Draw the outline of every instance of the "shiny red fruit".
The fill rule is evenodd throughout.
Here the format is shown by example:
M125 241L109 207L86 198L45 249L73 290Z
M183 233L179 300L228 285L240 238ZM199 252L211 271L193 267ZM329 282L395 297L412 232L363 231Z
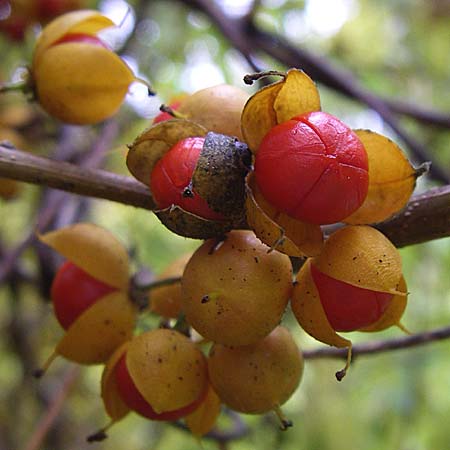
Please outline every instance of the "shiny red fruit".
M184 210L208 220L222 220L224 216L213 211L208 205L206 201L197 194L191 185L191 180L205 140L203 137L189 137L179 142L166 153L156 164L152 171L150 179L150 188L153 197L159 209L164 209L176 204Z
M381 317L389 305L393 295L357 287L335 279L321 272L311 263L311 274L319 294L324 311L331 326L336 331L354 331L373 324Z
M94 303L106 295L116 290L116 289L94 278L68 260L61 266L56 274L51 287L51 297L53 304L56 317L63 328L67 330L74 321L88 308Z
M361 205L367 195L368 185L368 158L363 144L351 129L332 115L317 111L295 117L288 121L273 127L265 136L256 154L255 171L257 185L265 198L278 209L296 219L317 224L335 223L347 217Z
M203 400L206 395L206 391L197 400L182 408L157 414L151 406L140 393L136 387L130 375L126 365L126 352L120 359L116 365L115 370L115 374L118 392L122 400L130 409L151 420L166 421L175 421L189 414L195 410Z

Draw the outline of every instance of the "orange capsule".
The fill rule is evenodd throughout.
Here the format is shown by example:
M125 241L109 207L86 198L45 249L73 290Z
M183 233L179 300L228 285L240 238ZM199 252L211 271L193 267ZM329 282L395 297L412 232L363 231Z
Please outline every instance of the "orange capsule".
M56 316L66 331L55 350L43 368L42 373L57 355L82 364L98 364L106 361L117 348L131 337L137 316L137 309L128 296L129 265L127 252L124 246L108 231L92 224L80 223L38 236L40 240L61 254L68 260L59 271L52 286L52 294Z
M57 18L46 26L36 42L31 69L32 82L37 99L42 107L51 115L64 122L75 124L92 124L102 121L116 113L124 99L130 85L136 78L126 63L103 43L97 34L101 30L114 26L112 21L96 11L83 10L67 13Z
M338 332L359 331L378 331L393 325L398 325L405 308L407 291L402 274L400 255L397 250L384 235L375 229L367 226L348 226L337 231L326 241L322 251L317 257L308 259L298 273L291 300L291 307L299 323L306 332L320 341L338 347L349 347L348 359L346 368L337 374L339 380L344 375L351 358L351 341L339 335Z

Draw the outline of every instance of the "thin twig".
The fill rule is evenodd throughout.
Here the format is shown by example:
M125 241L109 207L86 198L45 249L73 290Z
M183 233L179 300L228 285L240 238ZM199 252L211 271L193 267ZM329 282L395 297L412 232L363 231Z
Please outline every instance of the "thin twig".
M381 341L377 341L353 345L352 350L353 358L357 356L367 355L418 346L450 338L450 326L398 338ZM334 358L338 358L343 359L347 358L348 348L343 348L326 347L322 348L304 351L303 355L305 359Z
M63 377L61 386L53 398L44 416L40 420L36 426L34 431L25 446L23 450L39 450L47 434L59 416L65 401L78 378L80 371L79 366L74 366L66 371Z

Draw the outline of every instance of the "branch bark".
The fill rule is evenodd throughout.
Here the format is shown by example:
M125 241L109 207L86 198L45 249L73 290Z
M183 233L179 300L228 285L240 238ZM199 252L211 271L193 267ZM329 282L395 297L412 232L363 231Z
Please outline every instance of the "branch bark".
M450 338L450 327L445 327L434 330L394 339L357 344L352 347L352 353L353 357L409 348L410 347L428 344L436 341ZM347 359L348 349L344 348L325 347L322 348L304 351L303 355L305 359L336 358Z
M30 183L52 187L76 194L105 199L150 210L155 208L149 189L132 178L100 170L82 168L69 163L54 161L0 145L0 176L11 178ZM388 236L397 247L401 247L450 236L450 184L412 197L406 208L391 220L375 225L379 230Z

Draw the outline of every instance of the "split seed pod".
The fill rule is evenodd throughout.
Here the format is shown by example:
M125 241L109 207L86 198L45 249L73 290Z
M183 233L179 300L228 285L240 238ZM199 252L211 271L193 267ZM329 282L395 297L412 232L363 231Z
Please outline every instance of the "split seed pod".
M74 265L82 269L86 274L110 288L109 293L98 299L90 306L82 312L68 328L65 334L56 347L55 351L44 366L44 371L57 355L82 364L96 364L104 362L109 358L116 348L131 337L134 328L138 310L128 297L129 266L127 250L109 231L95 225L86 223L80 223L38 236L41 241L58 252Z
M131 146L127 158L127 165L130 171L139 181L151 187L155 204L155 212L162 222L172 231L183 236L203 239L222 234L243 222L245 192L244 179L249 169L250 154L246 146L235 139L227 136L210 133L196 123L181 119L174 119L156 124L139 136ZM201 200L201 207L187 211L189 204L193 204ZM177 152L177 158L172 155L173 150ZM199 140L204 137L204 141Z
M415 170L400 148L392 141L384 136L369 130L354 130L366 149L369 163L369 179L368 194L362 205L352 214L343 220L348 224L366 224L384 221L402 209L408 201L414 189L417 177L421 174L421 170Z
M340 336L336 331L378 331L398 324L406 306L407 289L402 274L400 254L388 239L376 229L366 226L348 226L337 231L327 240L319 256L308 259L298 273L291 300L291 307L299 323L306 332L318 340L336 347L348 347L349 351L347 365L343 371L337 373L338 380L344 376L351 357L351 341Z
M206 359L193 341L176 331L167 329L156 329L144 333L132 339L117 350L108 362L102 375L102 396L106 411L114 423L119 420L132 410L152 420L177 420L195 411L207 397L208 383Z
M248 99L248 93L236 87L225 84L221 84L203 89L188 96L181 101L177 111L183 117L204 127L209 131L235 137L242 141L241 126L240 122L241 114L245 104Z
M42 107L51 115L64 122L75 124L94 124L112 116L120 107L131 83L136 81L134 74L122 59L107 47L97 36L98 31L114 26L112 21L96 11L82 10L65 14L57 18L44 28L36 43L31 70L31 77L36 96Z
M211 383L222 401L231 408L239 412L253 414L261 414L273 410L279 412L279 407L289 399L298 387L303 373L303 358L301 353L288 330L282 326L278 326L267 336L262 340L251 345L244 346L230 347L219 344L214 344L210 351L208 362L208 369Z
M244 107L241 118L241 123L242 133L245 141L253 153L256 154L263 138L274 126L285 122L291 119L292 117L321 109L319 93L314 83L303 71L296 69L289 69L280 81L274 83L264 87L251 96Z

